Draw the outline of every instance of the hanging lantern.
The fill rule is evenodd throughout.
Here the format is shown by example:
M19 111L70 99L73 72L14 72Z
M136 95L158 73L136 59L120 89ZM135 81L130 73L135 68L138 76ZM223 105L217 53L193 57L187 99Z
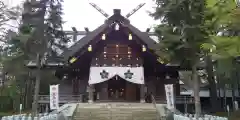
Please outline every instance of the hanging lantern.
M159 58L156 60L162 64L164 64L164 61L160 58Z
M132 40L132 34L129 34L129 40Z
M89 45L88 50L90 53L92 51L92 47L93 46Z
M67 80L68 79L68 75L66 75L68 74L64 75L62 80Z
M117 22L115 25L115 29L117 32L120 28L119 24Z
M102 36L102 40L106 40L106 35L104 33Z
M142 45L142 52L145 52L146 50L146 49L145 45Z
M76 57L72 57L69 62L72 63L73 63L78 59Z

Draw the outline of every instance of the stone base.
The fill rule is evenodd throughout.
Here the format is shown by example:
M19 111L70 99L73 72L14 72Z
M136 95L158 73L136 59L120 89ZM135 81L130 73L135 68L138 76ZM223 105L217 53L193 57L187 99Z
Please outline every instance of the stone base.
M88 100L88 103L93 103L93 100Z
M146 102L143 98L142 100L141 98L140 103L145 103Z

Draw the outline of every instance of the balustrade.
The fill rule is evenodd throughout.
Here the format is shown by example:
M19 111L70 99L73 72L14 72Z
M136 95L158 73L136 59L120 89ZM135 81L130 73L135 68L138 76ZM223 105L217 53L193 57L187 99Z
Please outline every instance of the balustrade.
M178 104L193 104L194 102L194 98L189 96L176 96L175 99L175 103ZM159 96L155 96L155 99L157 103L165 103L166 105L167 102L165 97Z
M59 103L63 103L76 102L83 102L83 95L59 95ZM175 103L178 104L193 104L194 102L194 98L190 96L176 96L175 99ZM48 95L39 95L39 103L49 103L50 101L50 96ZM155 96L155 99L156 103L165 103L166 105L166 98L161 96Z
M59 95L59 103L63 103L74 102L82 102L83 95ZM49 103L50 101L50 96L48 95L39 95L39 103Z

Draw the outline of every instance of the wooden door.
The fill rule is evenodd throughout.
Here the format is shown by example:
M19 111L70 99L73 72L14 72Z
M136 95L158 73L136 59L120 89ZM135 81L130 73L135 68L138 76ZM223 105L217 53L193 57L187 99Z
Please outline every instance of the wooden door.
M127 81L126 90L126 100L129 101L136 101L136 92L137 94L136 90L136 86L138 85L128 82Z

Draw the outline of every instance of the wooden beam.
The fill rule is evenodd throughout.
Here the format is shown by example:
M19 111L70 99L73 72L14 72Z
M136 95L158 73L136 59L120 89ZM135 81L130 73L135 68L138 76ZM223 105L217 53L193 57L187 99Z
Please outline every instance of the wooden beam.
M150 32L150 28L147 28L146 31L148 34Z
M66 35L75 35L73 34L81 35L86 35L87 32L85 31L75 31L77 32L71 31L64 31Z
M86 35L88 32L93 32L91 31L86 32L88 31L75 31L77 32L71 31L63 31L68 35L75 35L73 34L82 35ZM149 36L156 36L156 33L152 32L147 32ZM143 33L144 33L144 32L143 31Z

